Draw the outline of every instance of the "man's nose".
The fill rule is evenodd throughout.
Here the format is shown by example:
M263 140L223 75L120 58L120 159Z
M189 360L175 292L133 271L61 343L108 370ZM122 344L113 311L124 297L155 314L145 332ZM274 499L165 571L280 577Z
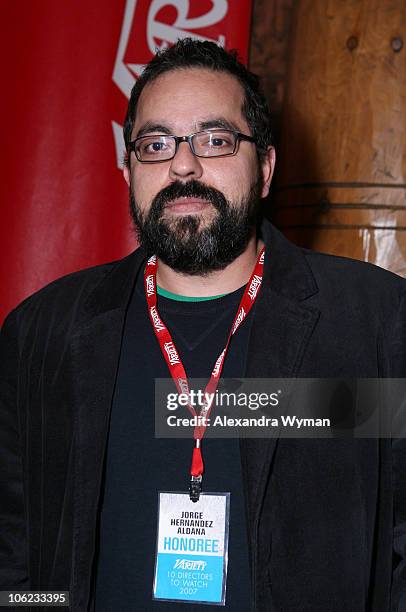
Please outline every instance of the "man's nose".
M203 171L199 158L194 155L191 150L188 142L180 142L175 156L171 161L169 172L171 179L194 178L201 178Z

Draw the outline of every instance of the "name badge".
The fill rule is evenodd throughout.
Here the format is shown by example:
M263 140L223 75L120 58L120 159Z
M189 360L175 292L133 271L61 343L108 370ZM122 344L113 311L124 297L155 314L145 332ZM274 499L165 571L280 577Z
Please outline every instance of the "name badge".
M199 500L195 504L191 501L188 493L159 492L158 515L158 529L153 591L153 599L220 605L225 605L228 551L229 513L230 493L201 493Z

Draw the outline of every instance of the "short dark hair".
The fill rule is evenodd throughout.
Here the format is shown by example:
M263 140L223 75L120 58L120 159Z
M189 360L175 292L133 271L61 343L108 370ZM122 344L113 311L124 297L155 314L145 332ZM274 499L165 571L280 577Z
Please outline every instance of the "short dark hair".
M260 88L259 79L255 74L251 72L239 61L237 51L227 51L215 43L208 41L198 41L185 37L169 48L158 52L147 65L141 75L135 83L132 89L123 129L126 152L128 149L135 120L138 100L145 85L155 80L162 74L179 69L192 68L199 68L228 73L235 77L242 86L245 97L242 107L242 112L246 119L253 136L256 140L258 156L262 159L267 149L272 142L270 113L266 99ZM127 155L124 163L128 163Z

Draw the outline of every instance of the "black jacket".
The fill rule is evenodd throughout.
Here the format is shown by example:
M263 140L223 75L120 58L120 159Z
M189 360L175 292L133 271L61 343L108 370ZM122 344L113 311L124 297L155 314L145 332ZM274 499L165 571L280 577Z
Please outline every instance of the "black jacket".
M4 324L1 339L0 430L0 589L70 589L72 612L90 610L97 519L107 429L126 310L137 270L145 259L141 248L122 260L75 273L49 285L14 309ZM253 610L342 612L368 610L380 612L406 609L406 568L406 445L403 440L241 440L241 453L246 501L254 599ZM246 377L404 377L406 370L406 282L399 277L368 264L304 250L292 245L266 221L263 226L266 249L263 286L254 307ZM273 473L286 468L286 482L276 497L271 497ZM276 579L286 594L284 601L275 601L271 585ZM273 512L283 512L276 534L271 531Z

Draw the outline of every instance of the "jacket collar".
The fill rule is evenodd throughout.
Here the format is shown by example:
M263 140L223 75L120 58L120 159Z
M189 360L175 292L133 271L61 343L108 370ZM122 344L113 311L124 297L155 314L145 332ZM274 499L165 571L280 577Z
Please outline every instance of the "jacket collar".
M141 266L146 259L146 256L142 248L138 248L130 254L124 258L108 265L106 273L90 293L85 301L82 313L83 321L91 320L101 314L115 310L122 310L127 308L134 286L136 278Z
M280 295L295 300L302 301L317 293L318 287L310 267L306 258L306 251L298 247L286 239L283 234L274 227L268 220L264 219L261 225L260 232L266 246L266 252L264 266L264 284Z

